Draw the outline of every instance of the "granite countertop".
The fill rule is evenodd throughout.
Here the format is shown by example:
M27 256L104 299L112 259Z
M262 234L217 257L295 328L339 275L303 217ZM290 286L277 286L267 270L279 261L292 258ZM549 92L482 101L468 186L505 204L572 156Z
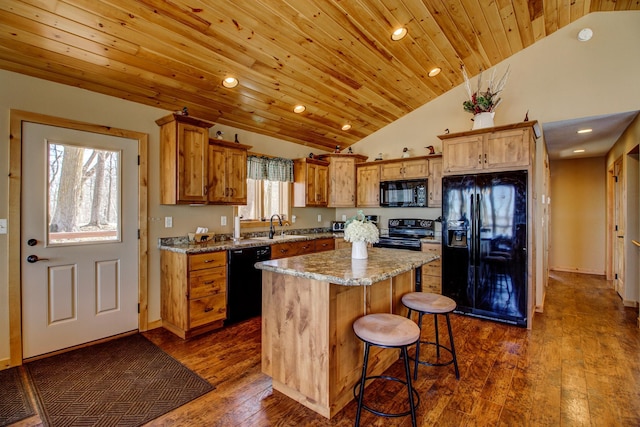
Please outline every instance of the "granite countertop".
M249 237L240 239L236 241L230 238L226 240L201 243L190 243L184 238L168 238L160 239L158 247L161 250L171 251L179 253L192 254L204 253L251 247L266 246L278 243L284 243L300 241L313 240L323 238L343 237L342 233L320 232L320 233L293 235L276 235L274 239L255 238Z
M260 262L256 263L256 268L267 271L349 286L356 286L369 285L389 278L418 267L419 267L440 257L424 252L397 249L377 248L368 248L368 259L361 260L351 259L351 248L341 249Z

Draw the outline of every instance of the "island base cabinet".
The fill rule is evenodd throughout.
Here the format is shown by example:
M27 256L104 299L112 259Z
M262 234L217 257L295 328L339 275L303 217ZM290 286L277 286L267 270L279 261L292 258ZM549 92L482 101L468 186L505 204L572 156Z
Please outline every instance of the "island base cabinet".
M415 271L410 271L369 286L346 286L267 271L263 271L262 340L262 372L272 377L272 388L286 395L327 418L331 418L353 399L353 388L360 378L363 360L364 344L355 335L352 328L354 321L365 314L389 312L406 316L407 312L401 302L402 295L415 289ZM372 347L370 351L369 375L380 375L399 358L399 350Z

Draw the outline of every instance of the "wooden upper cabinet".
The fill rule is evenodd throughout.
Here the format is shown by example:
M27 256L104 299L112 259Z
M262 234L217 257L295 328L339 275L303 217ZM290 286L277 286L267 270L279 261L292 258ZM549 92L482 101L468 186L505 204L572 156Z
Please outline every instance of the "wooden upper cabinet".
M208 194L208 199L210 203L219 204L224 204L243 205L247 203L247 185L246 181L247 171L247 150L251 147L228 141L214 139L210 139L208 150L209 161L208 180L209 189Z
M439 136L443 141L443 175L471 173L479 171L499 171L521 169L526 168L531 165L534 151L535 136L534 129L538 122L533 121L499 127Z
M294 160L294 207L319 206L327 207L328 202L328 163L323 161L307 158Z
M438 158L429 158L429 165L428 190L429 191L428 200L428 207L442 207L442 172L443 162L442 157Z
M160 199L160 204L184 204L207 203L207 173L208 161L207 157L208 143L208 129L215 124L188 116L173 114L155 121L160 127L160 186L161 190Z
M379 196L380 194L380 165L376 164L361 164L356 166L357 180L357 207L380 207L380 202Z
M420 159L412 160L404 159L390 162L386 162L380 165L380 180L385 181L409 179L414 179L427 178L429 172L428 159Z
M345 158L331 157L329 167L329 196L328 207L356 207L356 188L355 165L355 159L351 158Z

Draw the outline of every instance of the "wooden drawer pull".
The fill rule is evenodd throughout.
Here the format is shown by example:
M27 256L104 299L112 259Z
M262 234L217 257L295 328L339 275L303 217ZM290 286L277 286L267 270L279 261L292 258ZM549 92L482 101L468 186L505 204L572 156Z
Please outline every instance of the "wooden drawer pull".
M207 313L213 310L213 307L206 307L204 310L205 313Z

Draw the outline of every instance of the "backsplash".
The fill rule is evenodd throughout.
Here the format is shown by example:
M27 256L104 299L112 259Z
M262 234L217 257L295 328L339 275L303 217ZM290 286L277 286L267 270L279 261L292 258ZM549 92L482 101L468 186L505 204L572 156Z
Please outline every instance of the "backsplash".
M332 229L329 227L314 227L316 228L294 229L288 229L282 234L292 234L296 235L303 234L330 233ZM189 239L188 236L178 236L176 237L163 237L159 238L159 246L165 246L184 245L189 243ZM208 241L213 242L221 242L233 240L233 233L228 234L216 234ZM250 239L252 238L268 236L268 231L257 232L241 233L241 239ZM275 233L280 235L280 232Z

